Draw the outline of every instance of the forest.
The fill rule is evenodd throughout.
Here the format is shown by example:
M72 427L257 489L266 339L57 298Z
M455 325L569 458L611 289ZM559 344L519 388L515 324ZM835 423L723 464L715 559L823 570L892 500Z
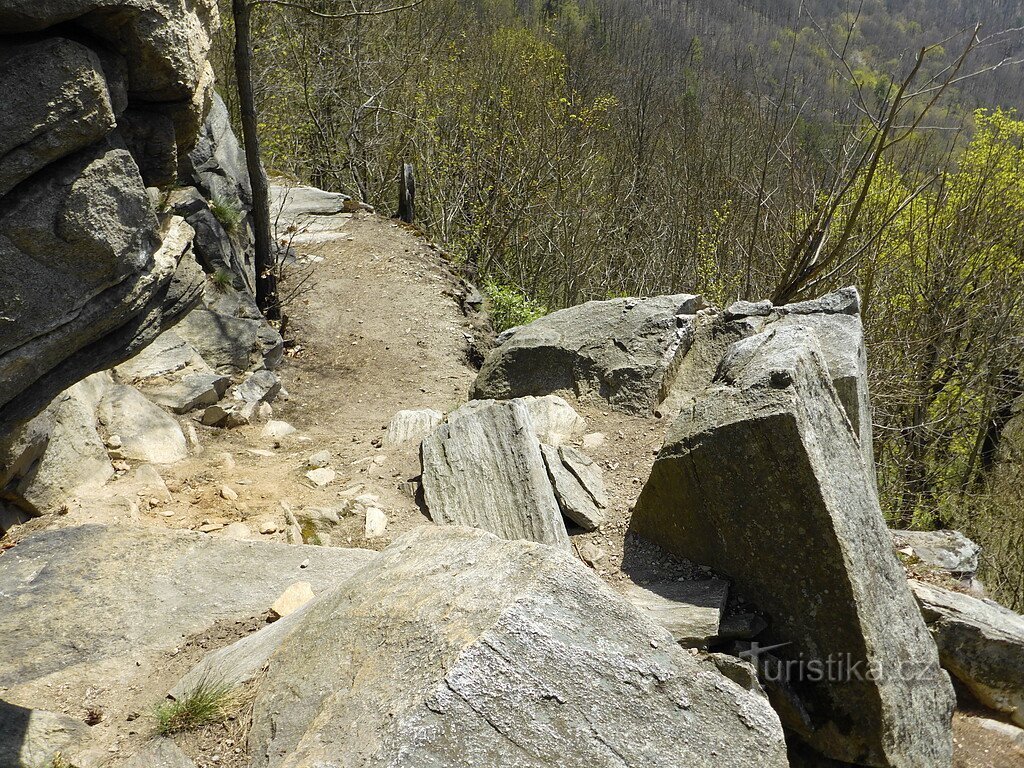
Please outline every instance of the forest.
M412 163L416 181L416 222L488 296L498 330L589 299L693 290L721 307L737 299L794 300L857 284L869 343L878 474L883 508L893 527L959 528L986 547L984 580L998 599L1019 610L1024 606L1024 429L1014 417L1024 392L1024 124L1015 111L1023 106L1024 10L1018 1L912 0L640 0L419 0L397 5L351 1L346 19L330 18L337 2L256 2L252 16L253 78L264 161L271 173L352 195L386 213L396 209L401 164ZM225 3L215 62L224 99L237 112L233 78L231 4Z

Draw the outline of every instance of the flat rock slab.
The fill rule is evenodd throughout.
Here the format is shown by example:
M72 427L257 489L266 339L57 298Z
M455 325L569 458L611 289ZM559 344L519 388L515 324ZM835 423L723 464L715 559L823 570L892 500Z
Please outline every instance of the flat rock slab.
M1024 727L1024 617L998 604L911 579L910 584L938 647L942 665L955 677L984 705L1008 715L1019 726Z
M689 332L693 314L704 306L702 298L688 293L642 299L621 299L594 301L552 313L512 332L487 358L473 386L471 397L500 399L569 392L580 398L598 398L628 412L649 413L657 401L662 381L676 351Z
M422 479L425 502L433 522L449 525L464 525L484 530L506 539L524 539L569 549L569 540L527 407L521 400L507 401L477 401L466 405L449 415L446 421L422 442Z
M156 738L150 742L126 762L121 764L121 768L195 768L195 763L169 738Z
M0 615L0 636L5 638L5 652L0 662L0 687L11 687L77 666L87 668L105 660L123 660L124 665L134 668L136 659L148 653L177 647L185 637L204 631L218 620L248 618L262 614L287 587L299 579L310 582L316 592L329 588L377 557L366 550L296 546L205 536L197 533L140 527L88 525L34 534L0 556L0 590L5 606Z
M950 718L954 702L952 690L896 560L860 444L834 387L815 331L799 326L777 327L731 345L712 385L674 422L634 511L632 529L668 550L730 578L734 590L770 615L771 625L764 642L786 644L775 652L783 661L856 664L876 670L872 678L851 676L841 682L803 677L795 688L802 703L783 716L789 726L818 752L838 761L880 766L949 766L952 748ZM914 674L906 674L906 660L913 659Z
M918 559L927 566L947 572L956 577L971 576L978 570L981 547L960 532L955 530L923 531L892 530L894 544L897 549L909 548Z
M551 483L562 514L587 531L596 530L604 520L603 507L599 506L592 495L575 474L565 465L558 449L548 445L542 445L541 450Z
M97 412L100 421L110 434L119 435L122 441L121 453L127 458L154 464L169 464L184 459L188 454L185 437L177 421L158 406L148 400L137 390L130 386L116 385L109 390L100 403Z
M728 582L717 579L663 582L647 585L633 585L626 590L625 596L635 607L654 621L668 629L677 642L688 647L704 646L719 634L728 595Z
M249 743L252 768L304 768L514 766L521 768L616 766L627 768L754 766L777 768L788 765L782 729L766 698L743 688L677 646L667 631L648 620L573 558L555 548L528 542L502 540L484 532L450 527L422 527L400 538L374 563L329 594L317 599L273 655L257 684Z

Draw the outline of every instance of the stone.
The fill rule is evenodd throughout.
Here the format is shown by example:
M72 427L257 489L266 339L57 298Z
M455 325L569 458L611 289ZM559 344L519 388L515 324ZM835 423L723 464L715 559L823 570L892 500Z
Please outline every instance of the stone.
M602 447L606 440L605 434L600 432L593 433L588 433L582 437L581 444L584 451L590 451Z
M62 714L36 709L30 709L0 700L0 765L18 768L25 766L50 766L57 756L82 743L88 738L89 727L83 722Z
M909 548L914 556L925 565L948 573L957 578L973 576L978 569L981 547L956 530L922 531L892 530L893 545L897 550Z
M541 451L551 484L555 494L561 513L586 531L596 530L604 520L603 510L595 503L594 499L582 485L577 477L564 465L557 448L547 445L541 445Z
M219 495L224 499L230 501L234 501L238 499L238 493L228 485L222 485L219 491Z
M381 510L375 507L367 507L365 514L364 536L368 539L378 538L384 534L388 522L386 514Z
M718 578L692 581L669 581L643 585L631 585L624 594L627 600L639 610L671 633L675 641L686 647L698 647L705 646L719 635L728 593L728 583Z
M397 412L388 425L383 441L383 445L388 448L400 448L414 443L419 444L444 418L443 414L433 409L419 409L417 410L402 410Z
M593 568L597 568L606 557L606 553L603 549L592 542L586 541L577 547L577 552L584 563Z
M729 306L723 313L725 319L730 320L752 317L768 317L772 312L773 306L771 301L765 300L755 302L747 301L738 301Z
M642 414L649 413L657 403L663 379L677 350L688 339L691 322L688 318L704 306L702 298L688 293L647 299L621 299L594 301L552 313L516 330L488 356L473 386L471 397L500 399L570 392L580 399L599 399L625 411Z
M562 398L555 395L548 395L541 397L527 396L522 399L528 410L538 438L541 443L556 447L582 433L586 428L586 421Z
M306 581L301 581L291 584L274 602L270 608L271 617L277 619L285 617L295 612L315 597L311 584Z
M260 522L259 531L261 535L268 535L276 533L280 528L276 522L269 520L264 520Z
M189 313L176 328L176 333L187 341L199 352L203 359L219 373L230 375L245 371L252 367L269 362L272 368L280 359L280 336L270 329L265 329L265 323L260 320L226 315L207 309L196 309Z
M609 507L609 502L605 489L603 477L603 472L598 464L588 456L569 445L563 445L559 450L559 455L564 465L575 477L582 487L592 498L597 506L602 509Z
M169 738L158 737L152 740L125 762L120 764L124 768L196 768L194 762Z
M234 389L234 397L245 402L272 402L281 389L281 382L277 375L271 371L263 369L253 372L240 384Z
M262 436L274 439L279 439L293 434L297 431L294 427L286 422L278 420L272 420L267 422L262 431Z
M1017 726L1024 727L1024 617L992 601L981 599L911 579L910 583L937 646L942 666L965 686L976 699L989 708L1006 714Z
M332 508L316 507L305 507L293 513L293 518L300 530L302 543L326 546L330 546L332 533L341 523L341 517L346 513L344 508L340 511Z
M484 532L440 526L422 527L405 535L357 574L313 602L270 658L257 682L249 742L254 768L288 768L313 765L331 768L361 764L419 766L482 765L551 766L554 754L564 768L605 765L651 768L686 765L692 768L753 765L776 768L787 765L783 732L769 704L678 648L666 631L646 619L575 560L553 547L500 539Z
M154 464L169 464L183 459L189 454L184 435L178 423L157 406L150 402L134 388L122 385L115 385L100 403L97 413L100 421L108 431L118 434L122 441L121 453L123 457Z
M785 721L802 740L831 759L880 766L948 765L951 759L950 716L955 699L891 548L873 482L851 423L834 388L818 337L811 328L779 326L731 345L712 384L673 424L634 510L630 529L672 553L709 567L731 580L734 591L769 614L772 626L763 635L765 643L784 644L776 653L783 661L843 659L877 670L873 679L853 679L837 684L800 680L800 707L781 710ZM914 659L914 674L905 675L906 659Z
M164 376L189 368L201 370L209 370L208 366L196 350L172 330L161 334L149 345L133 357L115 368L115 372L122 383L135 383L142 380Z
M528 409L522 401L478 401L463 406L449 415L422 443L422 486L427 509L434 523L480 528L506 539L525 539L569 549L569 541L554 492L548 477Z
M321 467L321 468L310 470L306 472L306 476L316 487L324 487L332 483L337 476L335 471L328 467Z
M247 540L253 538L253 531L243 522L232 522L225 526L222 531L222 535L229 538L240 540Z
M147 388L145 394L149 400L178 414L183 414L202 408L216 404L224 394L230 383L230 378L218 374L188 373L169 385Z
M57 160L89 146L114 129L116 122L101 62L96 54L84 45L62 37L54 37L17 45L6 45L0 48L0 98L5 106L0 122L0 195L6 195L15 185Z
M327 467L331 462L332 457L330 451L325 449L312 454L307 460L307 466L316 469Z
M258 541L238 541L224 537L146 527L85 525L29 535L0 558L0 593L5 594L5 608L0 614L0 631L5 639L5 655L0 661L0 685L16 697L19 687L44 678L58 686L65 680L101 688L115 678L126 687L140 683L147 670L136 665L136 659L155 661L181 644L182 638L204 632L219 622L233 622L261 615L276 597L300 576L320 593L365 565L376 554L359 550L297 546Z

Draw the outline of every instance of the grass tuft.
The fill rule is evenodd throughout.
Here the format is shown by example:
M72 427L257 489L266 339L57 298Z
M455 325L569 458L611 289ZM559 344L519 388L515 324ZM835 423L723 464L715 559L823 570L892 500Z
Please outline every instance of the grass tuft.
M235 712L237 702L232 685L222 683L215 683L204 680L182 698L161 704L156 711L157 729L160 734L166 736L181 732L190 731L226 720Z
M231 272L225 269L217 269L211 276L211 280L217 291L226 292L233 286L233 276Z
M234 201L215 194L209 202L210 209L218 220L228 232L235 232L243 219L243 213L239 205Z

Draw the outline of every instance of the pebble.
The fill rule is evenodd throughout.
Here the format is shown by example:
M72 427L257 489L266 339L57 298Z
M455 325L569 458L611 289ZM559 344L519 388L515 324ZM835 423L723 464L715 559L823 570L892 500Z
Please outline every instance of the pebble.
M220 489L220 495L224 500L234 501L238 499L238 494L231 487L227 485L223 485Z

